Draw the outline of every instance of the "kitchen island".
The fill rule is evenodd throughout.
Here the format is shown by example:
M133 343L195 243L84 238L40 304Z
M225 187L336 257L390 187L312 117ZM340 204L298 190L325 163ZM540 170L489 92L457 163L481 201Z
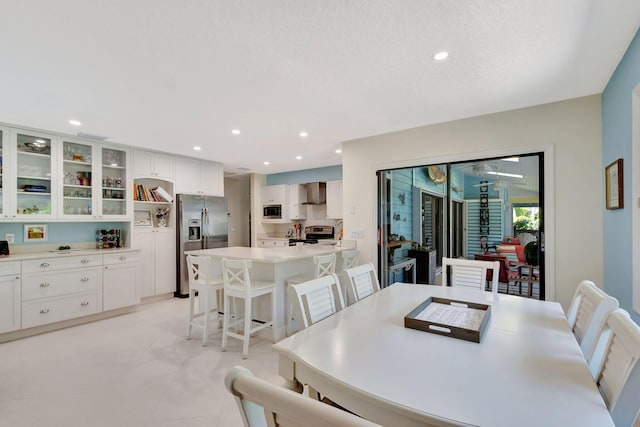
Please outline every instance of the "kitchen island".
M281 340L285 336L286 326L286 285L287 279L299 275L313 276L314 270L313 256L324 255L336 253L338 257L336 271L339 271L340 261L339 252L343 249L330 245L316 245L293 246L277 248L232 247L185 251L185 254L202 255L208 255L214 258L245 259L252 259L251 279L273 281L276 285L274 294L276 310L275 329L277 339ZM269 298L261 298L255 301L257 303L253 318L259 321L268 321L270 316ZM213 266L215 275L222 275L221 266L215 261ZM263 331L265 337L272 335L267 331Z

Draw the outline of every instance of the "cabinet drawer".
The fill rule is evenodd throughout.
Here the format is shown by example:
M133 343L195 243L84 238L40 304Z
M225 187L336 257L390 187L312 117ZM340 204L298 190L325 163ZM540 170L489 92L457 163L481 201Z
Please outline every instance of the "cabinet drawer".
M7 275L11 275L20 274L21 269L21 265L20 261L7 261L5 262L0 262L0 276Z
M115 265L125 263L136 263L137 261L138 252L118 252L120 253L107 254L103 255L103 265Z
M22 262L22 272L27 273L59 270L73 268L85 267L100 266L102 261L101 255L90 255L70 256L65 254L61 254L54 258L46 258L39 260L26 260Z
M47 273L35 273L23 275L22 286L22 300L25 301L42 298L70 294L95 290L101 290L101 271L100 267L92 267L94 268L77 269Z
M94 292L77 295L48 298L42 300L23 302L22 307L22 328L32 327L73 318L97 313L101 311L101 292Z

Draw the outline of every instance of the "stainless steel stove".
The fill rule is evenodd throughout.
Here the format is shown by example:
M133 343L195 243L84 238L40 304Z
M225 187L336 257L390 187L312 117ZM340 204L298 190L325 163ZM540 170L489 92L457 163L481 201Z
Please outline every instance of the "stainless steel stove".
M306 226L304 229L305 235L305 239L290 239L289 242L290 246L300 242L307 244L317 244L319 240L332 239L334 238L334 227L330 226Z

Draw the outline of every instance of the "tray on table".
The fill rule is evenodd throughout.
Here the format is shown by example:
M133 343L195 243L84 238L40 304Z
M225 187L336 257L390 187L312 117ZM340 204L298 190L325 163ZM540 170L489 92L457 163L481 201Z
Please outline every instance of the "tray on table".
M487 327L490 317L491 305L434 297L430 297L404 317L404 327L479 343Z

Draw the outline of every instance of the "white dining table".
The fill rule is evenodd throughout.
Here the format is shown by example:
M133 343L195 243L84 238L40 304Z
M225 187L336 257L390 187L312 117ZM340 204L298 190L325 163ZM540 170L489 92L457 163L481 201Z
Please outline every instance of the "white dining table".
M288 380L309 385L336 403L365 418L385 426L485 426L489 427L558 426L602 427L613 426L608 410L590 374L583 355L568 325L560 304L477 290L427 285L395 284L275 344L273 348L279 355L279 373ZM489 324L478 343L404 327L404 317L430 296L491 305Z

